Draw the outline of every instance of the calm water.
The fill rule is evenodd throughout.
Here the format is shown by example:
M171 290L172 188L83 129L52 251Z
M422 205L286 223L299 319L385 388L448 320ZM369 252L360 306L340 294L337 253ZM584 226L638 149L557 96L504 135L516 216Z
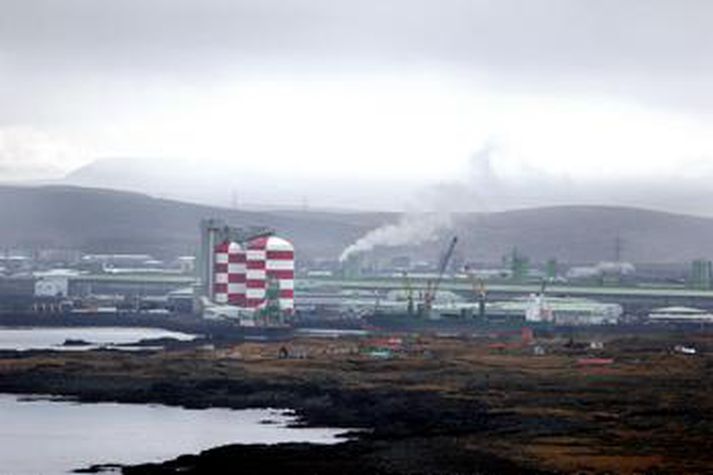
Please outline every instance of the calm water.
M152 328L108 327L54 327L50 328L36 327L29 328L6 327L0 327L0 350L58 349L67 350L82 350L115 344L133 343L143 339L164 338L174 338L180 340L189 340L195 338L195 335ZM88 347L61 347L66 339L81 340L94 344Z
M340 441L336 437L343 430L285 427L295 419L283 411L270 409L243 410L237 411L222 409L192 410L156 405L138 405L107 403L86 404L22 398L17 396L0 394L0 474L27 475L46 475L65 474L74 469L102 463L133 464L171 459L186 453L195 453L210 448L231 443L271 443L290 442L335 443ZM268 419L270 424L260 423Z

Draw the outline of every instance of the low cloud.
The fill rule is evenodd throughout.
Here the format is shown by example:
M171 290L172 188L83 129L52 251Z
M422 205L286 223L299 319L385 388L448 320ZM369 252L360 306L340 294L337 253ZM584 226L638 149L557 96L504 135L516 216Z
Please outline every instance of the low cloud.
M26 127L9 127L0 129L0 180L7 181L53 179L86 160L81 149L64 139L49 133Z

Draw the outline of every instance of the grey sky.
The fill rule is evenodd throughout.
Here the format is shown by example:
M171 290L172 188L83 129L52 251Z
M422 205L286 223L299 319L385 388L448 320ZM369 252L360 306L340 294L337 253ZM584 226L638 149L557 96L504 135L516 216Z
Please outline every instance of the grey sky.
M459 181L467 187L471 157L489 143L498 143L493 172L512 189L533 176L550 184L584 180L589 188L608 178L601 168L611 169L614 184L641 174L659 184L682 167L697 176L713 174L713 118L713 3L705 0L491 0L369 0L363 1L279 0L0 0L0 179L55 178L98 157L145 156L153 160L206 159L221 167L228 161L264 171L265 162L319 176L344 178L368 169L381 180L391 177L416 183Z
M586 1L566 0L467 0L388 0L353 2L322 0L204 0L125 0L120 2L87 0L4 0L2 37L11 57L19 54L23 60L50 60L74 70L76 65L88 65L93 70L109 64L121 68L136 64L144 75L146 66L158 69L191 69L192 61L237 59L274 54L288 61L294 53L319 61L338 58L395 61L463 61L473 66L531 67L539 71L587 68L658 72L684 68L690 74L712 66L703 48L710 39L710 18L713 8L709 1L615 0Z

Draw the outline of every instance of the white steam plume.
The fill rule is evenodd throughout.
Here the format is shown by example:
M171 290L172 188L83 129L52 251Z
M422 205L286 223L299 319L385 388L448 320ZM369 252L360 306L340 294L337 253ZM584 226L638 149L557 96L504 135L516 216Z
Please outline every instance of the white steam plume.
M415 245L436 239L440 231L451 227L451 215L447 213L421 213L403 215L397 223L384 225L369 232L345 249L339 259L342 263L355 253L366 252L378 246L393 247L407 245Z

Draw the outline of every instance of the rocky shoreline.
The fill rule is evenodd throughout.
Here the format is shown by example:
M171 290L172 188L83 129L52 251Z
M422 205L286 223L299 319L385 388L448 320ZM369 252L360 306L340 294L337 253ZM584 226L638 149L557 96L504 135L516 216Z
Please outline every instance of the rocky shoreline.
M610 343L610 351L618 362L613 368L591 370L576 367L576 355L565 354L534 358L517 349L507 354L477 342L426 340L415 343L409 351L389 360L376 360L342 351L355 343L350 340L292 342L308 353L304 360L279 359L281 343L241 344L220 351L188 350L134 354L104 351L69 354L37 352L0 355L0 392L70 396L84 402L160 403L191 408L223 407L230 408L280 407L294 409L304 426L364 429L347 441L333 446L286 444L272 446L230 445L164 462L122 468L124 474L233 474L238 468L263 473L321 474L326 472L391 474L660 473L703 473L711 458L711 397L700 383L711 380L711 358L684 359L660 353L665 344L657 339Z
M365 429L350 434L346 442L331 446L304 444L281 444L273 446L234 445L209 450L197 455L188 455L164 463L122 468L125 474L166 474L170 473L207 474L233 473L234 466L261 467L260 474L284 469L294 474L326 474L338 470L344 473L484 473L519 474L541 472L488 454L462 449L456 441L459 436L505 430L512 424L507 415L489 415L485 407L473 401L443 398L434 393L391 390L342 390L329 381L293 384L289 383L272 383L261 380L228 381L220 379L196 381L147 380L131 377L101 376L69 378L67 374L39 371L10 378L0 377L0 393L38 393L72 397L81 402L159 403L190 408L226 407L237 409L260 407L284 407L293 409L300 418L299 425L307 427L336 427ZM103 466L90 468L90 473L99 471Z

